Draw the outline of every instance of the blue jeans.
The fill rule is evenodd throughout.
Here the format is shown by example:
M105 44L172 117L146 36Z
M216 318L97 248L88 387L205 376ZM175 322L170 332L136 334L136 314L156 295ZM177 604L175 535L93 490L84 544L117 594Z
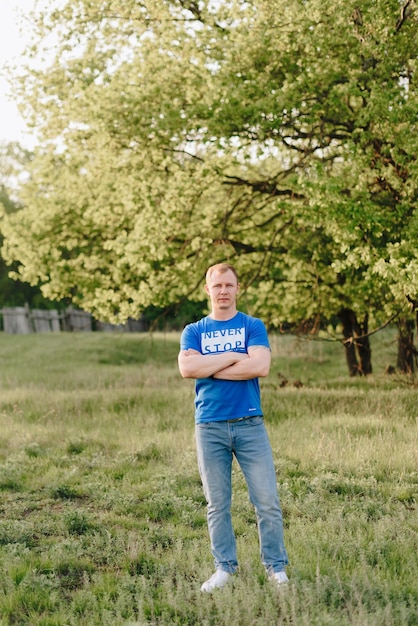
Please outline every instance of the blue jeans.
M198 464L205 496L208 504L207 515L211 548L216 568L233 574L238 566L236 551L236 544L231 515L232 483L232 462L235 455L246 481L250 499L255 508L260 544L261 560L268 573L283 571L289 562L284 544L282 512L277 487L276 476L271 447L262 417L253 417L240 421L231 422L225 421L196 424L196 437Z

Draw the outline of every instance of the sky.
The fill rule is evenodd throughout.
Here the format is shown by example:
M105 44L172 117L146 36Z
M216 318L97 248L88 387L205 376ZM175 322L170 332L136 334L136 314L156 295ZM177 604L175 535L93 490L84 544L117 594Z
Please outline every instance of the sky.
M17 141L29 147L35 143L33 139L10 96L10 86L4 74L4 68L11 64L19 64L26 41L19 28L22 21L21 15L28 15L35 4L35 0L1 0L0 13L0 142Z

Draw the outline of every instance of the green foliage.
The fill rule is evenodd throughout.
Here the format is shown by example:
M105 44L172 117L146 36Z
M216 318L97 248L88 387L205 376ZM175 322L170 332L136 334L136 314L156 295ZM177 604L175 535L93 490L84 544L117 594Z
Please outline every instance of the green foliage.
M183 2L80 0L35 16L32 54L40 55L52 34L56 53L47 72L36 69L30 56L20 90L29 118L39 131L40 142L21 195L26 208L3 221L5 259L18 263L16 277L41 286L46 298L69 298L100 319L119 320L138 316L147 306L162 307L185 299L205 300L201 285L207 265L223 259L233 260L240 273L248 307L273 325L335 315L342 306L382 318L407 310L406 294L417 300L417 99L416 82L417 16L412 2L401 7L398 0L336 1L263 0L189 3Z
M16 196L16 188L19 184L20 179L24 179L25 168L31 159L31 154L17 143L0 144L0 217L3 213L11 215L23 207ZM9 276L9 271L16 271L17 264L10 268L0 256L0 308L7 306L23 306L27 303L34 308L51 308L52 303L43 297L39 288L20 281L12 280ZM0 233L0 247L4 241Z
M269 585L260 563L255 519L241 472L234 470L233 516L241 568L232 586L213 596L201 595L199 585L212 571L205 506L194 450L192 381L181 380L177 368L178 335L145 336L95 333L21 336L0 335L3 366L0 406L0 479L10 484L0 491L0 611L2 623L26 626L81 624L102 626L216 624L220 626L310 625L375 626L404 624L412 626L417 623L417 477L416 381L382 375L394 354L393 332L371 337L377 373L367 379L346 379L342 347L337 343L304 341L287 336L272 336L273 371L262 383L266 420L277 466L292 584L280 594Z

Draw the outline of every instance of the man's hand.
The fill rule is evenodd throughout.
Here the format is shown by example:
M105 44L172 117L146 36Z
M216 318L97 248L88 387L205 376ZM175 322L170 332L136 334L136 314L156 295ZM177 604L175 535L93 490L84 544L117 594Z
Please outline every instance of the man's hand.
M198 351L191 348L183 351L182 350L183 355L187 357L187 356L196 355L202 354Z

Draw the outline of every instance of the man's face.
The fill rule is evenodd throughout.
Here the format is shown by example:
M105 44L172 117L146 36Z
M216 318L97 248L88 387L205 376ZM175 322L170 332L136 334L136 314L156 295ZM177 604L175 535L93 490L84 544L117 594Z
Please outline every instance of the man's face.
M236 277L230 269L225 272L214 271L208 280L205 288L210 297L213 311L218 310L227 311L236 307L236 298L239 286L238 285Z

